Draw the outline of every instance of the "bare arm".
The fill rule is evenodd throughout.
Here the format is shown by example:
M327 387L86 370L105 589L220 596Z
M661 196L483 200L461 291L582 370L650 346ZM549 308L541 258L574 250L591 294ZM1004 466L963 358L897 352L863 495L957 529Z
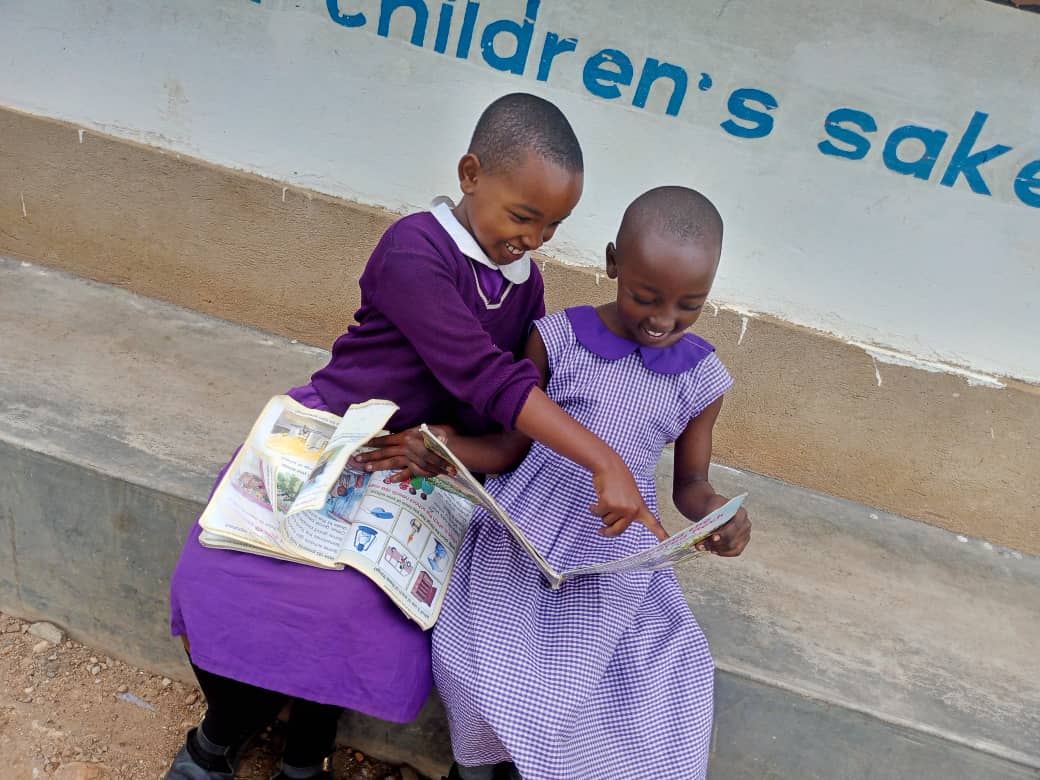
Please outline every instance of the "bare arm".
M675 467L673 487L673 501L681 513L690 520L696 521L727 502L726 497L717 494L707 477L711 458L713 429L723 404L721 395L690 422L675 444ZM736 556L742 552L750 540L751 523L745 510L741 508L732 519L703 544L704 548L723 556Z

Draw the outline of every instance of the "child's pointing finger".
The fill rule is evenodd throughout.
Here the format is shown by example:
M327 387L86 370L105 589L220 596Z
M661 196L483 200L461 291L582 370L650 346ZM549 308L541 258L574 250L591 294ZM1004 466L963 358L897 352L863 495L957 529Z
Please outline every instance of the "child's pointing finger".
M664 541L669 538L669 534L660 522L648 509L644 509L636 519L647 527L655 536L660 541Z

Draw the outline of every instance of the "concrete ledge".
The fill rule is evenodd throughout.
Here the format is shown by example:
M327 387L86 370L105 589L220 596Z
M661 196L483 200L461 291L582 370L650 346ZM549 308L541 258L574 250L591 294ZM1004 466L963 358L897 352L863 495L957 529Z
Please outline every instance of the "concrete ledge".
M750 490L755 528L754 546L740 561L699 560L679 574L691 605L708 634L719 669L712 780L884 778L1040 778L1040 656L1040 560L753 474L718 467L712 477L723 491ZM303 380L325 358L322 352L256 331L17 261L0 260L0 474L0 609L62 623L74 635L135 663L185 678L188 672L178 647L166 634L166 586L183 539L217 471L269 396ZM343 738L372 754L408 761L432 776L450 757L442 711L435 697L415 724L402 728L358 716L344 718ZM667 458L659 469L662 482L670 480Z

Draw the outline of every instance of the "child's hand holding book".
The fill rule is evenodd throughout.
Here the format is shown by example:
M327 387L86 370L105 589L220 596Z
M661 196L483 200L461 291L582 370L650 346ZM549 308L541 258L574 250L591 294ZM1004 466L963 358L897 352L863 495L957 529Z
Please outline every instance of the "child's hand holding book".
M697 545L699 550L710 552L723 557L732 557L739 556L749 543L751 534L751 522L745 509L741 506L736 512L731 520L717 530L708 538ZM707 500L705 514L709 514L728 503L729 499L716 493Z
M415 477L431 477L446 474L453 477L456 473L453 466L426 446L421 427L414 427L400 432L373 438L368 443L369 451L355 455L351 462L354 467L367 473L390 470L397 472L389 479L393 482L403 482ZM454 435L454 429L446 425L435 425L427 427L433 435L444 442Z

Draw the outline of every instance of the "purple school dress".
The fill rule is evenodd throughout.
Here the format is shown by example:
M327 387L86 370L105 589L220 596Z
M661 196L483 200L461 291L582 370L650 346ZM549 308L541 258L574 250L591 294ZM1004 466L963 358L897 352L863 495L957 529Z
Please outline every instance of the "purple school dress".
M705 777L712 720L713 664L704 635L689 610L673 570L585 576L550 591L535 565L503 527L479 510L461 548L442 613L432 635L435 682L449 713L454 753L461 765L475 766L513 760L525 780L629 779L686 780ZM546 345L550 369L548 393L565 410L612 445L630 466L649 509L657 514L654 471L664 446L678 437L692 420L733 383L710 344L691 334L667 349L642 347L610 332L591 306L550 315L536 323ZM557 570L615 559L653 545L656 540L645 526L633 525L617 539L597 535L601 523L587 508L596 501L587 472L536 442L517 470L489 481L487 487Z
M531 361L519 360L533 321L544 314L542 281L534 265L523 283L507 282L501 274L467 258L437 216L426 212L402 218L381 238L360 279L362 303L353 326L334 345L329 364L314 375L310 384L289 391L302 404L342 414L349 404L373 398L390 398L401 407L389 424L395 431L422 423L450 423L476 433L511 426L539 376ZM428 635L406 617L370 580L350 569L329 571L249 554L202 547L197 523L187 541L171 581L171 631L189 637L193 662L210 672L304 699L347 707L387 720L403 722L414 719L432 687Z

